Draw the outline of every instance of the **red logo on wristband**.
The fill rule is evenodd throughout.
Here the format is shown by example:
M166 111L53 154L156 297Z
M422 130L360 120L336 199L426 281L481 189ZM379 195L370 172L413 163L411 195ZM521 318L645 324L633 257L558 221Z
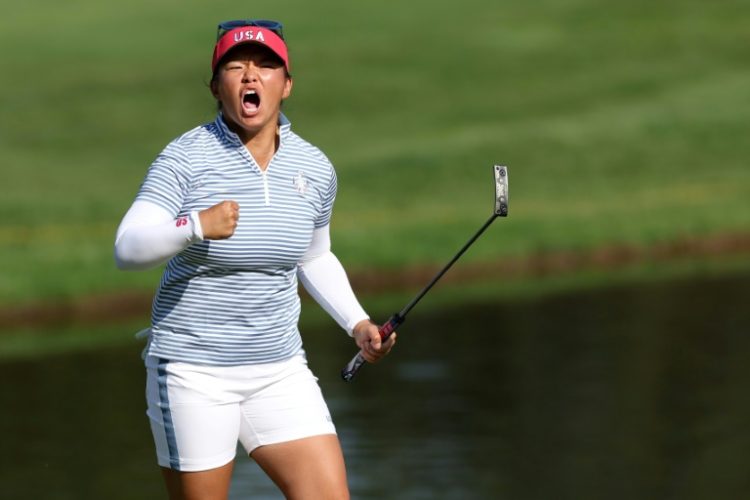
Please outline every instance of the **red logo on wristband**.
M178 227L183 226L188 224L188 218L186 217L181 217L176 220L176 226Z

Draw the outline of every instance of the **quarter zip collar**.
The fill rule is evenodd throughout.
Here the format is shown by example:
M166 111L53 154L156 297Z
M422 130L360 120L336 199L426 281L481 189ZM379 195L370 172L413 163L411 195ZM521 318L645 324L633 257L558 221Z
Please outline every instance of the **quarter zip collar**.
M235 147L244 147L244 145L237 134L228 128L223 118L223 114L220 111L214 121L214 123L218 132L218 136L222 142ZM291 123L283 113L280 113L278 122L279 130L279 149L281 149L291 129Z
M220 140L225 143L232 146L242 146L242 143L238 135L229 129L226 123L223 118L223 113L219 112L214 122L215 127L216 125L217 134Z
M268 174L268 170L276 157L284 146L286 139L291 132L291 124L287 117L282 113L280 113L278 122L279 132L279 145L267 167L265 170L260 169L257 163L245 146L237 134L228 128L223 118L223 114L220 111L214 122L219 139L226 144L239 150L240 154L248 160L252 166L261 176L264 192L264 206L271 206L271 201Z

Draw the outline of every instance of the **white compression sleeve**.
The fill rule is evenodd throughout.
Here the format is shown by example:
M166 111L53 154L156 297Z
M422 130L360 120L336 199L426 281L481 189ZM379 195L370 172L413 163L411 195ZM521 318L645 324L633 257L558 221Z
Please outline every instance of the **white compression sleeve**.
M298 277L306 290L351 337L353 328L358 322L369 318L356 298L344 269L337 257L330 250L330 244L329 225L314 231L311 244L302 260L298 266Z
M191 244L202 240L203 236L197 212L192 212L189 217L175 219L173 215L163 208L151 202L136 200L124 217L118 228L115 244L115 258L118 268L126 270L141 270L153 267L164 262L186 248Z

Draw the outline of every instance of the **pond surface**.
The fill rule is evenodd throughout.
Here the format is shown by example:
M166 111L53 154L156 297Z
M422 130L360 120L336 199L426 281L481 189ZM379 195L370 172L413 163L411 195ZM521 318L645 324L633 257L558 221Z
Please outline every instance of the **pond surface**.
M744 275L550 296L536 301L488 303L430 313L415 310L401 330L398 352L378 366L366 366L351 384L340 382L338 370L353 355L352 346L337 329L305 333L309 361L319 378L338 428L346 456L353 499L719 499L750 498L750 306L750 276ZM0 497L11 499L139 499L166 498L155 463L143 398L144 373L139 355L139 343L123 348L0 364ZM241 456L236 463L231 498L282 498L253 462Z

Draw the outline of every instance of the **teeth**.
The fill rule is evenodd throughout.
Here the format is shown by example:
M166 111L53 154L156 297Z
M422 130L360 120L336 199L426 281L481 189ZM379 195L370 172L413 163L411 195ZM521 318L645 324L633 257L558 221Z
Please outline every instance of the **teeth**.
M260 105L260 97L254 89L247 89L243 91L242 100L242 106L247 110L252 112L257 111Z

